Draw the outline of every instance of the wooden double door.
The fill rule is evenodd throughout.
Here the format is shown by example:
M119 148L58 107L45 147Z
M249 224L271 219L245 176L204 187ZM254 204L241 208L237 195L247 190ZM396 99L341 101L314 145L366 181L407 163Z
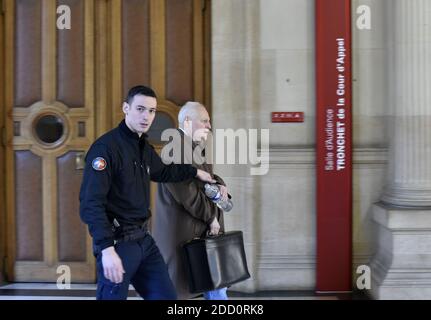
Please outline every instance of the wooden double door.
M179 106L190 100L199 101L210 107L210 54L209 50L210 4L208 0L2 0L4 9L0 21L0 97L2 136L0 198L2 271L0 275L10 281L56 281L63 265L71 269L71 282L91 282L95 280L95 268L88 231L79 218L79 195L85 151L97 137L117 125L123 117L121 104L129 88L139 84L151 86L158 95L158 113L150 135L152 142L160 148L159 134L165 128L176 126ZM61 28L69 18L70 28Z

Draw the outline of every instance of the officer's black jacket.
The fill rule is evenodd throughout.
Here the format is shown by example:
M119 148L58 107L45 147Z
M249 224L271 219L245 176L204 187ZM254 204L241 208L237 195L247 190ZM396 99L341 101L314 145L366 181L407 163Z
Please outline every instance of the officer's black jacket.
M112 222L115 217L122 224L132 224L141 223L149 218L150 192L150 180L158 182L178 182L195 177L198 170L190 165L165 165L153 148L146 139L147 135L143 134L141 138L129 129L123 120L118 127L105 134L95 141L87 153L83 179L80 192L80 217L87 224L95 245L101 250L110 246L114 245L114 235L112 227ZM100 157L106 161L106 168L99 171L93 168L93 160Z

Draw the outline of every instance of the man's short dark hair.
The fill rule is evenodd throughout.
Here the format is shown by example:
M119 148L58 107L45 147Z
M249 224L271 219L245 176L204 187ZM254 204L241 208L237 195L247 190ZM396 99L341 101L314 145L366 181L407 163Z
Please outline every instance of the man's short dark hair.
M128 104L131 104L133 101L134 96L139 95L143 95L145 96L157 98L157 97L154 91L150 88L145 86L139 85L140 86L136 86L130 89L127 96L125 100Z

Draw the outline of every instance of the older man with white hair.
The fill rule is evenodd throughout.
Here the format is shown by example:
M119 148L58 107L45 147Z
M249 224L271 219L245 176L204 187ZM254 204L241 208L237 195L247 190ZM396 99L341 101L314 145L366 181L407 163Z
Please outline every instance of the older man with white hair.
M224 230L223 211L204 194L204 184L197 179L190 179L179 183L164 183L158 185L156 208L156 213L153 219L153 235L168 266L170 276L176 288L179 299L186 299L194 297L189 290L186 271L183 265L182 259L181 244L196 237L200 237L208 231L214 235ZM205 142L211 129L210 118L206 108L198 102L187 102L181 109L178 116L179 124L179 132L181 136L181 145L174 146L174 152L180 152L185 149L193 150ZM201 152L185 153L181 156L182 162L190 163L196 167L212 174L212 165L207 163L205 156ZM226 288L203 293L206 300L227 300ZM223 198L228 198L227 189L222 179L215 174L212 178L218 182Z

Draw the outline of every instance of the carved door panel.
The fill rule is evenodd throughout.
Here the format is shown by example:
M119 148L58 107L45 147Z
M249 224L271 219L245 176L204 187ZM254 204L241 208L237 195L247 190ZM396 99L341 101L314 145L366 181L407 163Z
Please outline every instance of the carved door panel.
M72 282L86 282L95 280L94 260L86 227L80 222L78 197L82 174L83 154L95 138L94 121L94 18L94 0L78 0L60 1L70 7L72 29L57 29L57 0L14 1L5 0L6 35L5 70L6 75L5 102L7 110L6 133L7 239L8 278L12 281L57 281L57 266L64 265L70 268Z
M179 106L189 100L201 101L209 107L209 64L209 0L3 0L5 5L4 22L5 33L4 66L1 71L4 78L5 136L5 150L6 222L4 227L7 259L7 277L9 281L57 281L57 269L61 264L70 267L72 282L93 282L95 278L95 264L88 232L79 217L79 189L81 184L84 153L96 138L117 125L123 117L121 104L129 88L138 84L152 86L158 95L158 113L149 136L157 150L161 148L160 133L164 128L176 127ZM59 29L56 22L60 15L56 10L61 4L70 7L70 29Z

